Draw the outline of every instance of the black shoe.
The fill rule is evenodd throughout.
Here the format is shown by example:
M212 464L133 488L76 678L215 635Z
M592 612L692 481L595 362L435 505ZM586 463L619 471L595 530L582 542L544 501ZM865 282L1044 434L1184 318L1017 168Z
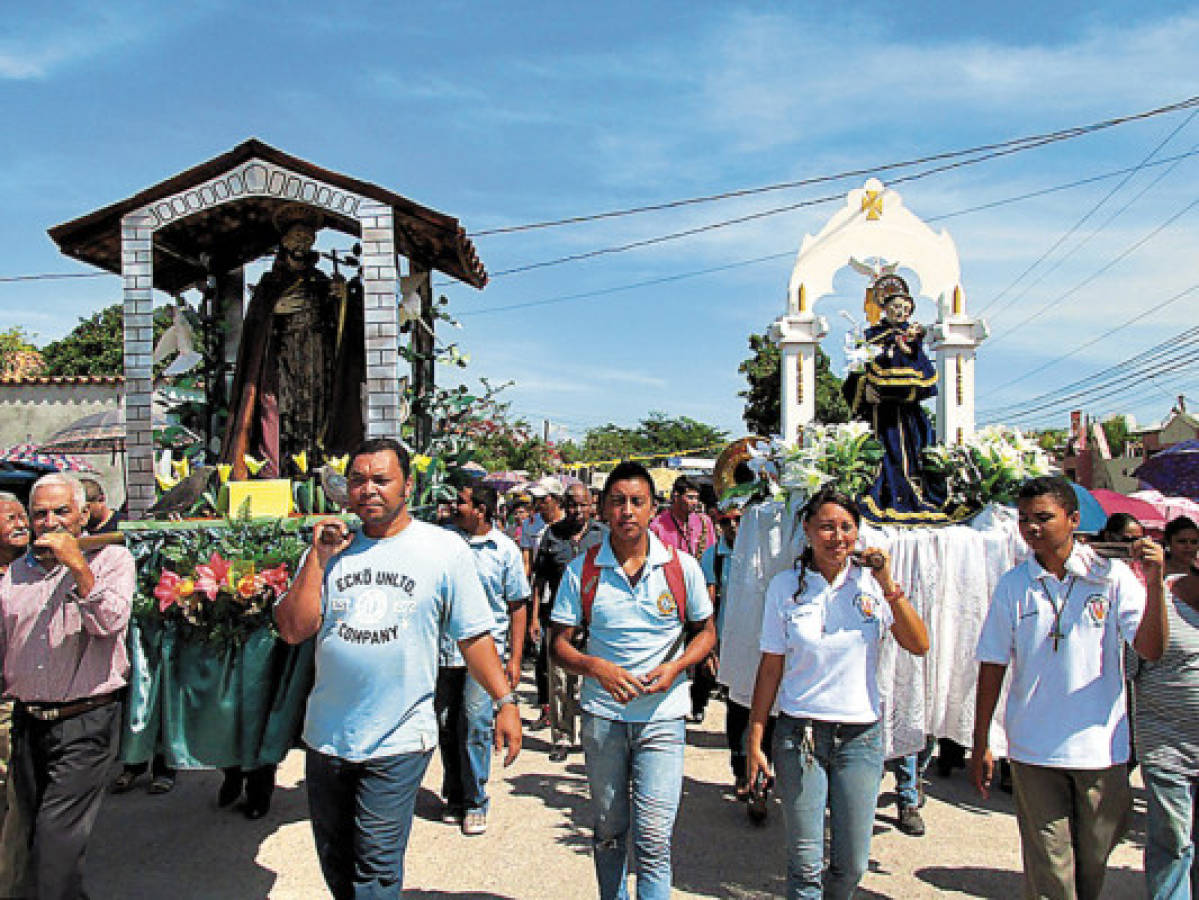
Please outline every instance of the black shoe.
M549 760L556 763L565 762L568 756L569 751L569 747L564 745L555 745L549 754Z
M244 777L241 769L235 770L226 770L224 774L224 780L218 792L217 801L218 807L223 808L231 806L241 797L244 781Z
M919 837L924 835L926 830L921 814L916 807L908 806L900 806L898 817L898 826L900 831L910 836Z
M764 825L768 816L768 805L770 788L768 783L751 789L747 804L747 815L751 822L757 825Z
M1004 760L999 761L999 789L1003 792L1009 795L1013 793L1012 774L1010 761Z
M271 797L261 797L247 798L242 808L243 813L247 819L252 820L262 819L269 812L271 804Z

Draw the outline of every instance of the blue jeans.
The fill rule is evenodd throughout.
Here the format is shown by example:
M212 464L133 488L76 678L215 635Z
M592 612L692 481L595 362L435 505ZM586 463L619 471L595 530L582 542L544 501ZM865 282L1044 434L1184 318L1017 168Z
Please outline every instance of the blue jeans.
M774 761L778 792L784 812L787 847L787 897L791 900L806 898L833 900L851 897L868 866L876 801L883 770L882 724L876 723L863 725L824 722L779 715L775 732ZM829 868L823 879L825 815L826 806L829 812L831 835Z
M1198 774L1188 775L1167 771L1142 761L1142 771L1148 796L1148 815L1145 866L1148 892L1152 900L1199 900L1199 868L1196 864L1195 839L1199 832L1199 804L1197 800Z
M306 760L307 793L316 848L325 880L335 900L399 900L402 891L404 857L419 787L433 751L407 753L363 762L354 762L308 750Z
M887 768L892 771L895 777L899 808L917 808L919 804L919 784L931 761L932 753L936 746L936 738L928 736L923 750L918 753L890 760L886 764Z
M628 834L632 828L637 900L669 900L671 893L671 851L672 833L681 794L684 758L685 724L682 718L631 724L584 713L581 732L594 822L593 850L600 900L627 900Z
M492 699L483 687L471 676L466 668L444 667L439 670L434 702L439 728L439 740L443 771L442 797L448 806L486 813L489 807L489 799L486 788L490 772L494 733L494 716Z

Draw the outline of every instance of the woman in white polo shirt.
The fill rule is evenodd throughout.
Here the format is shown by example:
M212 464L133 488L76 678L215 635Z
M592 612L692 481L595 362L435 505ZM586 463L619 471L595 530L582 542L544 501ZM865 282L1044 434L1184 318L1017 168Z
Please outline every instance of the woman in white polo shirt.
M780 713L774 735L774 760L786 827L788 857L787 898L850 898L868 865L875 804L883 769L883 748L877 667L880 645L889 630L904 649L921 656L929 649L926 626L891 577L888 554L873 548L855 553L860 515L854 500L836 491L826 488L813 496L802 513L806 546L795 567L774 577L767 590L761 640L762 653L754 691L747 751L751 784L770 769L761 745L768 714L777 694ZM831 839L828 875L823 880L825 807L830 813Z

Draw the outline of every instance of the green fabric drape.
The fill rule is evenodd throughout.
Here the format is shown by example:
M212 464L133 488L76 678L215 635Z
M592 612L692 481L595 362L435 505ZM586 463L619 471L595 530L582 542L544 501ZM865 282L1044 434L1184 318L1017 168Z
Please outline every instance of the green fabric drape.
M313 642L293 647L276 638L268 626L255 630L242 645L219 645L182 639L173 624L133 620L129 626L131 668L120 754L123 763L147 762L155 752L162 752L168 765L177 768L214 768L234 766L250 769L280 762L298 739L313 678Z

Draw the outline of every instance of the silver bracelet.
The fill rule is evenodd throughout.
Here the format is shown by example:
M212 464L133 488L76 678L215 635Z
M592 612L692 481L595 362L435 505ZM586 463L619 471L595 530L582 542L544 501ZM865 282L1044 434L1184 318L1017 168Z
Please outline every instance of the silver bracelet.
M518 702L518 698L515 692L510 692L502 697L493 701L493 715L498 714L501 708L506 705L516 705Z

